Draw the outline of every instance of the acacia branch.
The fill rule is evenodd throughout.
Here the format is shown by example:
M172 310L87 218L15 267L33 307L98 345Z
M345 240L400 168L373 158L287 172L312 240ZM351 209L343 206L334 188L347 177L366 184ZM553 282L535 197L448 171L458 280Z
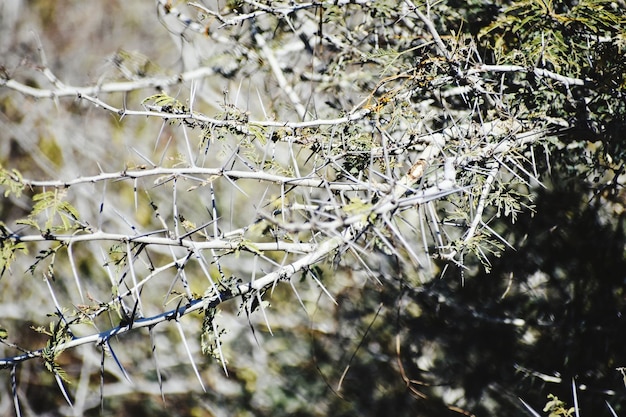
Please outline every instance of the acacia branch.
M174 247L181 247L193 250L231 250L246 249L246 245L253 245L256 250L261 251L278 251L298 253L307 253L313 251L316 245L302 242L294 243L279 240L272 242L263 242L243 241L241 236L230 239L222 239L217 237L213 237L209 240L205 241L196 241L185 238L180 239L152 236L152 234L161 233L165 231L156 231L146 234L137 236L112 233L108 233L101 231L90 233L67 235L60 235L49 233L42 235L22 235L12 234L9 238L19 242L38 242L53 241L67 244L80 242L101 241L127 242L152 245Z
M532 73L537 76L553 79L567 86L574 85L582 86L587 84L591 81L565 76L545 69L532 67L525 67L517 65L493 65L481 64L467 71L467 74L470 75L485 72L511 72Z
M254 291L260 291L273 285L278 281L287 280L297 273L308 268L327 257L340 247L351 242L357 237L370 225L372 220L362 221L363 214L352 218L360 221L349 221L345 224L353 224L353 227L344 227L342 232L325 240L317 245L316 249L297 260L246 284L236 286L236 291L217 291L213 285L214 292L211 296L189 301L186 305L146 318L133 319L130 323L118 326L109 330L86 336L78 337L70 341L56 344L51 347L55 353L59 353L67 349L86 344L92 344L101 345L106 343L114 336L121 335L135 329L146 327L152 327L164 321L177 320L181 317L196 311L200 311L215 307L223 302L239 296L243 296ZM404 186L394 188L392 192L376 206L372 209L371 214L375 213L377 217L382 214L393 211L398 207L398 200L406 191L405 187L411 187L422 177L426 163L425 157L430 157L439 152L433 149L428 149L422 153L422 157L408 171L399 182ZM17 363L43 356L44 348L7 358L0 359L0 368L11 367Z
M197 69L183 73L167 77L160 77L142 78L137 80L122 82L113 82L90 86L73 86L62 84L55 84L56 88L50 89L31 87L13 79L4 79L0 78L0 87L4 86L31 97L40 99L45 98L50 98L92 96L96 96L103 93L108 93L127 92L149 88L155 88L162 89L163 87L175 85L194 80L201 79L214 74L214 70L209 67L202 67Z
M328 189L335 191L371 191L372 187L385 191L388 187L384 185L376 185L362 183L330 181L321 177L304 177L300 178L277 175L259 171L226 170L219 168L188 167L184 168L172 168L156 167L151 169L129 170L97 174L99 175L81 177L70 180L41 180L23 179L18 181L27 187L44 187L65 188L80 184L93 183L107 181L145 178L157 176L156 185L160 185L175 177L186 178L198 183L198 186L207 186L218 178L245 179L268 182L280 185L297 186ZM197 176L206 176L208 179L197 178Z

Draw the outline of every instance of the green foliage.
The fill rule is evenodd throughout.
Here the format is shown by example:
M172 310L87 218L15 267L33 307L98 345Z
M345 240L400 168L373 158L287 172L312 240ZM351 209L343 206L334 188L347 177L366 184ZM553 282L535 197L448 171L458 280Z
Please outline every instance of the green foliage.
M4 192L4 198L8 197L12 194L16 196L16 197L20 197L22 192L25 187L22 176L18 170L14 169L10 170L10 171L2 167L0 163L0 185L6 188Z
M179 113L187 113L188 109L180 101L173 97L172 97L165 93L160 93L149 96L143 99L141 103L146 105L146 103L150 103L158 108L162 112L178 114Z
M67 323L64 319L59 319L58 321L50 323L47 329L44 326L32 327L35 331L49 336L46 345L41 351L41 355L44 361L44 364L47 370L64 381L69 382L66 373L57 362L58 357L64 352L63 345L72 338L68 331L69 329Z
M34 203L32 210L28 217L17 221L17 223L31 226L44 233L68 232L78 226L79 213L73 205L64 199L67 194L67 190L54 189L53 191L47 191L34 195L32 199ZM45 219L42 226L40 220L41 216Z
M24 254L28 254L28 248L26 244L8 236L4 237L4 235L0 241L0 277L2 277L7 269L9 269L12 263L16 260L16 256L18 252Z
M220 338L227 333L227 329L220 328L216 320L220 315L219 309L213 307L209 307L204 310L204 317L202 322L201 337L201 347L202 353L211 357L218 361L224 362L224 360L221 349Z
M520 0L514 2L491 24L483 29L480 35L489 41L498 63L507 63L528 66L536 66L552 68L559 73L578 76L588 73L584 68L602 61L596 55L597 37L624 35L626 19L620 5L608 0L582 0L573 5L563 0Z
M41 249L35 257L35 261L29 266L28 271L34 275L37 268L43 261L48 260L47 266L44 272L45 276L51 279L55 278L54 268L56 256L61 249L66 246L63 244L58 244L46 249Z
M566 408L566 404L553 394L548 394L548 401L543 409L544 412L550 412L549 417L569 417L573 416L575 411L574 407Z

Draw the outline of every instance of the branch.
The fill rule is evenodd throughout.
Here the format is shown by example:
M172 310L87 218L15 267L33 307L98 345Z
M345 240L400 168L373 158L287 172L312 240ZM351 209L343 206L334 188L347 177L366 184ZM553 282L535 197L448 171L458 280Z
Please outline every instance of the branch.
M83 94L78 91L73 91L71 94L62 89L61 94L67 96L72 96L89 101L96 105L105 109L122 117L129 116L137 116L156 117L167 120L191 120L215 126L224 126L233 128L241 133L249 134L248 130L242 122L237 120L228 120L211 118L197 112L180 112L162 111L163 107L157 106L153 106L148 110L138 111L115 107L95 97L88 94ZM364 118L372 112L368 109L354 109L345 116L332 119L318 119L300 122L295 122L268 120L252 120L247 122L248 126L271 127L297 129L309 128L313 127L338 125L353 122ZM57 90L43 90L25 86L24 90L20 92L36 98L53 98L58 97ZM85 91L89 91L94 88L97 92L97 87L84 87ZM131 83L119 83L122 84L133 84Z
M107 343L111 337L123 334L137 328L152 327L164 321L177 320L181 317L196 311L201 311L215 307L223 302L236 297L245 295L254 291L260 291L273 285L278 281L288 280L295 274L326 258L329 254L358 237L374 220L363 221L363 213L346 223L353 227L345 227L342 232L318 244L316 249L297 260L246 284L238 285L236 291L218 291L214 288L212 296L190 301L187 305L150 317L137 319L128 324L118 326L109 330L86 336L76 338L68 342L57 344L52 347L55 353L59 353L67 349L81 345L94 343L100 345ZM418 160L398 182L397 186L392 189L389 195L372 208L371 212L377 216L393 211L399 207L400 197L409 189L420 180L424 173L427 163L441 151L441 143L433 143L423 151ZM40 349L0 360L0 368L11 367L20 362L42 356L45 349ZM154 243L171 244L173 239L148 238ZM200 242L193 242L194 248L199 249ZM130 239L138 242L144 238ZM80 235L71 238L80 238L87 235ZM111 235L102 234L101 238ZM449 167L446 175L450 176ZM37 240L45 238L37 236Z
M139 170L127 170L100 174L92 176L81 177L70 180L40 180L22 179L17 182L29 187L43 187L66 188L74 185L115 180L136 179L156 176L161 177L155 180L155 185L160 185L175 177L186 178L198 182L200 187L207 185L219 178L240 179L248 179L258 181L264 181L281 185L309 187L327 189L335 191L371 191L372 187L383 192L389 188L383 184L378 185L369 183L362 183L329 181L325 178L320 177L300 178L277 175L259 171L225 170L221 168L204 168L200 167L170 168L156 167L151 169ZM196 176L207 176L205 180Z
M193 2L188 4L201 10L205 13L218 19L223 24L218 28L220 29L226 26L233 26L240 25L243 21L254 19L260 16L268 14L276 15L285 17L300 10L308 9L318 7L341 6L346 6L352 4L357 4L363 6L370 4L371 0L335 0L319 2L313 2L276 6L272 7L257 2L246 0L247 3L258 9L251 12L238 14L232 17L226 17L217 12L211 10L202 4ZM169 0L158 0L158 4L163 9L163 13L173 15L185 26L196 32L206 34L208 29L203 25L199 24L176 8L171 6Z
M156 88L161 89L166 86L176 85L185 82L197 79L201 79L214 74L214 69L207 67L202 67L194 70L168 77L154 77L125 82L114 82L91 86L78 87L61 84L56 84L57 88L51 89L45 89L32 87L21 83L12 79L4 79L0 78L0 87L4 86L19 92L25 95L40 99L45 98L73 97L90 96L96 96L102 93L127 92L141 89L152 88Z
M150 236L153 234L165 232L163 231L154 231L147 234L135 236L122 234L108 233L101 231L96 231L91 233L68 235L57 235L49 233L45 235L19 235L13 234L9 238L19 242L35 242L54 241L66 244L80 242L103 241L128 242L153 245L175 247L183 247L192 250L228 250L245 249L245 243L242 243L241 236L236 236L229 240L213 237L209 240L202 242L184 238L179 239ZM258 251L280 251L294 253L305 253L312 252L317 245L305 243L291 243L278 240L274 242L250 242Z
M542 68L526 67L515 65L489 65L483 64L467 71L467 75L477 74L483 72L520 72L527 73L531 72L538 76L553 79L567 86L574 85L582 86L588 84L591 80L586 80L564 76L559 74Z

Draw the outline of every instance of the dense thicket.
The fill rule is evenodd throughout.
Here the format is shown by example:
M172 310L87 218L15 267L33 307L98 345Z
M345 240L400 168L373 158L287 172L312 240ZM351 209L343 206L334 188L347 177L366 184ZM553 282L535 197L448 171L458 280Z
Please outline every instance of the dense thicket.
M160 0L153 2L6 2L0 5L0 184L4 192L0 212L0 366L2 415L355 415L486 416L569 415L576 401L581 415L625 414L624 331L626 260L624 171L626 118L626 6L623 1L557 0L404 2L354 0L321 2L205 1L191 4Z

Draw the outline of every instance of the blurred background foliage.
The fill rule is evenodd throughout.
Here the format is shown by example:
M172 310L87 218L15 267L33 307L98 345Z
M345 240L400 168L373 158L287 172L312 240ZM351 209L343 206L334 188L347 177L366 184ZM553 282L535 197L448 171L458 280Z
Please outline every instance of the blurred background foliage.
M626 415L626 388L618 367L626 366L623 336L626 332L625 144L626 120L626 7L623 1L576 0L464 1L449 0L429 4L427 10L449 51L472 50L475 62L543 68L589 81L583 86L565 86L518 71L497 74L511 112L552 132L551 141L535 148L533 165L543 186L517 186L518 193L531 195L532 203L520 206L516 217L494 217L489 224L513 246L488 256L488 265L469 253L462 267L436 260L437 278L423 282L389 253L371 259L378 278L365 280L348 254L315 270L338 304L304 278L299 284L306 313L285 283L268 292L270 333L260 313L251 315L252 329L236 305L226 305L216 322L227 331L223 343L229 376L213 358L199 356L200 337L191 337L207 392L201 390L174 327L162 326L157 364L164 374L164 400L159 391L146 330L123 335L113 344L135 384L129 385L114 364L106 366L103 410L98 397L100 355L89 345L63 353L58 360L85 415L135 416L375 416L379 415L446 416L528 416L518 397L540 410L551 393L569 402L572 377L578 384L581 415L609 415L605 400L621 415ZM202 48L212 48L210 39L166 29L156 14L155 2L37 1L3 2L0 28L1 73L33 86L43 86L39 40L51 69L65 84L82 85L180 72L189 66L188 52L203 63ZM118 119L80 100L37 100L0 88L0 164L29 178L69 178L141 165L140 155L162 154L174 165L180 156L154 137L181 137L178 128L147 123L141 118ZM397 2L380 1L365 5L327 6L308 12L321 18L320 31L329 34L319 58L319 89L327 95L318 117L355 106L354 91L375 91L380 80L418 65L424 80L451 73L458 62L439 60L422 51L425 32L400 22ZM241 24L228 33L243 47L212 54L209 59L217 74L196 106L199 111L222 109L240 87L237 79L250 79L251 96L267 92L267 109L280 115L283 98L275 85L258 77L264 58L247 55L254 31L271 35L269 43L290 43L294 30L281 19L267 19L256 25ZM41 334L23 329L37 325L40 314L54 311L40 278L24 273L30 265L14 264L12 278L1 279L0 324L17 344L34 348L46 343ZM32 361L19 368L20 394L25 415L69 415L52 375L42 371L41 363ZM94 247L75 249L81 273L90 277L93 294L108 292L100 254ZM4 197L0 206L0 220L5 223L29 216L32 191L26 189L23 196ZM96 188L90 197L71 198L79 215L94 223L101 196ZM11 415L13 406L7 370L1 370L0 415ZM134 193L128 187L111 185L113 194L120 188L118 206L134 207ZM111 104L137 103L149 96L143 91L108 98ZM202 223L203 209L190 200L181 213L192 222ZM254 11L253 2L217 2L217 10ZM201 316L184 320L187 335L199 334ZM145 209L132 215L141 225L153 222L154 212ZM345 170L354 174L370 161L347 159ZM74 292L66 266L56 283ZM167 201L166 192L154 189L145 200ZM432 84L409 86L422 89L425 97L437 97ZM386 118L397 120L405 109L387 107ZM167 284L152 288L156 300L167 291ZM249 112L258 115L266 111L257 104L249 105ZM230 266L235 273L238 263L250 263L245 254ZM483 102L485 115L502 111ZM306 60L310 51L299 52L289 59ZM445 111L433 127L447 125ZM379 95L377 103L384 107L390 101ZM397 82L398 93L407 85Z

